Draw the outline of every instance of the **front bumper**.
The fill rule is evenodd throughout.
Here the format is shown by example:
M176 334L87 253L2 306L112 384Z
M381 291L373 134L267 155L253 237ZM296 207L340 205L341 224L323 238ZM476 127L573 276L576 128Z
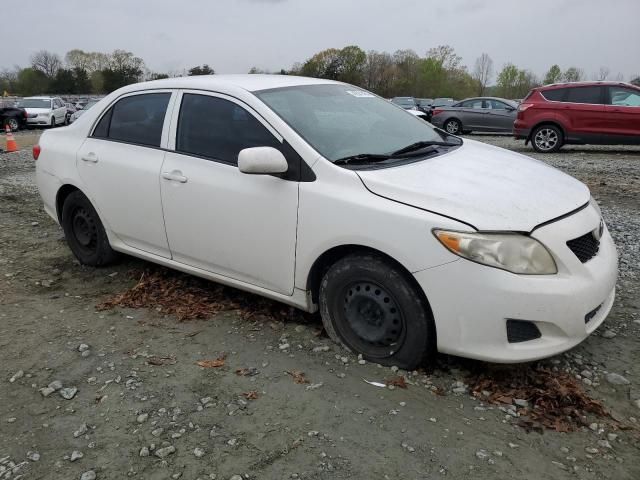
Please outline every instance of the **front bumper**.
M35 117L29 117L26 119L27 125L49 125L50 123L50 117L46 117L39 116Z
M531 235L543 243L551 251L558 266L558 273L554 275L519 275L474 263L463 259L414 274L429 300L436 324L438 348L440 352L492 362L512 363L536 360L563 352L580 343L604 321L614 302L617 273L617 253L612 239L606 227L603 233L598 254L583 265L565 243L598 228L600 219L594 208L588 206L575 214L535 230ZM507 319L523 320L535 323L541 334L540 338L518 343L508 343L506 326ZM589 316L597 308L596 314Z

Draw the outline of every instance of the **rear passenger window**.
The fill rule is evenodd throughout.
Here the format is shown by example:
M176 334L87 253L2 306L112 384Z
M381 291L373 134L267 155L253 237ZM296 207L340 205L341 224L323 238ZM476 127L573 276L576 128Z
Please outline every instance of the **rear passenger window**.
M547 90L541 91L541 93L547 100L552 101L562 101L564 96L567 89L563 88L559 88L557 89Z
M147 146L158 147L160 146L162 132L166 110L171 93L154 93L129 96L120 100L104 115L94 130L93 136Z
M241 107L234 103L217 97L193 94L184 94L179 116L176 144L176 151L212 159L220 160L226 163L236 165L239 152L246 148L262 146L269 146L280 150L282 145L256 118Z
M601 87L597 86L593 86L591 87L575 87L569 88L565 102L575 103L596 104L602 104L601 91Z

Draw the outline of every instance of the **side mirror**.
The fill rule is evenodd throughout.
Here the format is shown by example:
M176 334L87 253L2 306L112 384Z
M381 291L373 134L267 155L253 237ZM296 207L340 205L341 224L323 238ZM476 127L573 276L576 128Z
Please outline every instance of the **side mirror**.
M247 174L279 174L287 172L288 168L288 164L283 154L273 147L253 147L241 150L238 155L238 167L241 172Z

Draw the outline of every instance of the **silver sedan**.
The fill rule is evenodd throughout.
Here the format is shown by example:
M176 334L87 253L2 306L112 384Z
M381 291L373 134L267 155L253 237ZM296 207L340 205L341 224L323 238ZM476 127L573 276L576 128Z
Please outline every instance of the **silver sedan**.
M478 97L463 100L450 106L434 108L431 121L433 125L442 128L452 134L468 133L472 131L485 132L498 132L511 133L517 112L518 103L511 100L494 97Z

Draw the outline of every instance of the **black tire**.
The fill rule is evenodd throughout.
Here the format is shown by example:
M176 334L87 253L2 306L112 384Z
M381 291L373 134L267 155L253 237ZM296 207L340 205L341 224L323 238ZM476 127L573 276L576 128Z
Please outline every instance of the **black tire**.
M111 248L106 233L98 215L88 198L81 191L74 191L65 199L62 211L62 225L67 242L72 252L82 265L103 266L113 262L117 257L117 253Z
M429 307L410 279L399 267L374 254L360 253L349 255L339 260L326 271L321 282L319 296L320 311L324 327L330 338L354 353L363 355L364 359L385 365L411 370L425 363L435 351L435 327Z
M541 125L535 128L530 137L532 146L536 152L543 153L553 153L559 151L563 144L564 140L564 136L562 130L554 125L547 124L545 125Z
M461 135L463 132L463 128L462 124L459 120L454 118L450 118L445 121L443 125L443 129L449 133L453 135Z
M12 132L18 131L19 129L19 123L15 118L11 117L5 120L3 127L5 130L8 125Z
M55 128L56 126L55 116L52 116L51 119L50 124L50 128Z

